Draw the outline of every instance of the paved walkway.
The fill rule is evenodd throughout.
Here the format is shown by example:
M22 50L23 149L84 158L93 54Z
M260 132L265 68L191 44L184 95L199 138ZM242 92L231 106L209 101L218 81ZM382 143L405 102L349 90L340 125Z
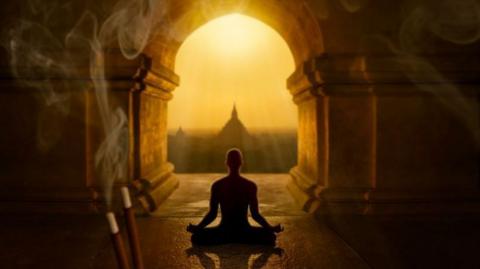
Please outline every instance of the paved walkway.
M285 226L285 231L278 236L276 249L241 245L231 245L212 247L190 248L189 235L183 231L189 222L198 223L201 218L208 210L209 193L211 184L223 175L217 174L179 174L180 187L155 213L156 218L148 221L151 232L143 230L144 233L164 237L166 233L159 233L160 229L171 230L170 237L161 239L149 238L151 242L144 242L146 246L152 246L155 241L167 241L172 248L167 247L148 249L146 254L163 258L157 262L168 268L314 268L364 268L368 267L360 257L334 233L326 226L316 221L297 207L285 187L289 179L289 175L279 174L249 174L244 176L254 181L257 185L261 213L273 224L280 223Z

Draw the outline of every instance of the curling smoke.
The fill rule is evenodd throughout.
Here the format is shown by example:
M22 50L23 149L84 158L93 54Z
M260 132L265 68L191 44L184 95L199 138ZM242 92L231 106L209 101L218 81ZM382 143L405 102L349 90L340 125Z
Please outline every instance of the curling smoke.
M478 131L478 121L475 117L478 113L477 102L472 98L468 97L453 83L446 78L424 55L429 54L436 44L432 42L431 35L457 45L470 45L480 40L480 0L452 0L430 1L425 0L417 2L403 21L402 21L397 40L393 40L382 36L374 36L374 38L386 43L388 47L395 55L393 64L400 67L410 81L414 83L418 89L432 94L446 107L460 119L470 130L476 140L477 145L480 145L480 135ZM321 19L328 19L332 14L332 3L325 0L306 0L306 4L311 7L315 14ZM337 0L341 7L345 10L352 13L361 11L369 4L369 0ZM431 82L435 82L434 86Z
M435 6L431 6L431 12L427 12L428 20L428 29L439 37L445 40L456 44L467 45L475 42L480 39L480 1L476 0L451 0L447 1L443 1L439 3L435 3Z
M46 28L39 24L27 21L20 21L9 31L8 42L5 44L10 56L11 73L18 78L22 78L19 82L30 88L42 89L37 94L45 105L39 110L37 126L38 134L36 138L38 147L41 151L46 152L59 140L62 134L63 124L70 110L70 97L71 93L69 90L73 82L67 80L71 75L68 56L60 52L64 51L64 47Z
M159 8L160 1L148 0L121 0L115 6L111 14L100 24L94 13L86 10L62 42L55 38L51 31L41 24L22 20L16 27L11 29L7 48L10 55L10 62L13 74L19 81L29 87L37 89L43 95L45 107L52 107L66 117L69 112L71 91L93 86L105 137L98 149L95 156L95 165L103 185L107 205L110 206L112 198L112 189L114 182L120 181L124 182L127 176L128 144L128 119L124 111L118 107L112 107L109 101L109 86L105 74L105 58L104 51L107 47L118 45L124 57L131 59L138 57L148 42L151 35L152 29L162 16L164 8ZM82 65L86 55L90 55L86 60L89 64L91 84L83 84L73 83L69 78L80 77L77 67ZM59 133L57 129L39 127L39 146L44 147L53 145L55 141L53 135ZM31 1L30 8L37 18L39 13L46 19L52 18L51 13L54 8L42 2ZM49 120L40 118L39 125Z
M433 47L425 33L429 32L441 39L459 45L467 45L476 42L480 39L480 2L473 0L445 0L438 3L428 3L416 7L404 21L399 32L399 45L395 46L392 42L389 42L390 48L398 56L397 61L411 81L416 83L417 88L432 94L457 116L470 130L479 146L480 140L477 121L475 117L478 113L476 101L466 96L455 84L451 82L431 63L420 55ZM435 85L422 82L436 82Z
M126 0L118 3L115 7L113 12L105 21L97 31L97 18L87 11L75 28L82 29L82 25L92 25L93 37L83 36L90 45L90 74L94 87L98 106L105 134L105 138L95 155L95 163L103 182L107 204L110 205L112 198L112 189L115 181L125 181L127 176L128 146L128 119L124 111L120 108L112 108L109 102L109 88L105 73L105 64L104 49L113 43L117 43L123 55L128 59L133 59L139 56L148 42L150 37L152 28L155 25L153 11L157 2L138 0ZM78 31L73 31L71 35L75 36ZM78 38L82 38L81 34Z
M125 57L131 59L139 56L151 37L153 28L163 19L165 8L160 0L121 0L101 24L92 12L86 11L62 43L42 24L22 20L11 30L7 47L10 53L12 73L28 86L38 89L48 110L47 115L39 120L39 130L55 130L51 132L39 132L39 146L44 149L50 148L55 142L54 136L61 134L54 128L47 128L48 116L55 112L64 118L69 113L71 90L87 86L67 79L78 76L75 65L80 65L77 53L72 53L71 47L83 44L84 55L89 55L90 73L102 122L105 139L96 153L95 162L104 185L107 201L111 202L111 191L114 181L124 180L127 174L128 138L128 119L122 108L112 107L109 101L109 86L105 76L105 63L104 49L116 43ZM433 65L418 55L425 44L423 33L427 31L446 41L461 45L472 44L480 39L480 13L479 2L474 0L446 0L439 2L420 2L418 6L404 22L400 30L399 43L391 46L392 50L399 56L398 60L412 81L418 81L416 74L426 73L432 81L442 81L443 91L447 91L459 98L449 98L436 95L449 107L467 121L469 127L477 129L472 123L471 116L478 114L475 105L468 101L454 84L449 83ZM307 4L313 8L320 18L325 19L329 17L329 0L306 0ZM46 1L32 0L31 11L37 14L47 14L43 17L49 19L54 1ZM366 0L338 0L342 7L349 12L358 12L370 2ZM199 1L202 13L212 13L209 1ZM426 84L418 84L423 90L436 94L439 86L432 88Z

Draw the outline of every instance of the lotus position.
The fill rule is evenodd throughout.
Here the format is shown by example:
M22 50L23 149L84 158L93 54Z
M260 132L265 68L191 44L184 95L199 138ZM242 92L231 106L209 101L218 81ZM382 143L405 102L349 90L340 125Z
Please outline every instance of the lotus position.
M240 175L240 168L242 164L242 155L239 149L232 149L227 152L226 161L229 170L229 174L225 177L217 181L212 185L209 211L203 219L198 225L189 224L186 230L192 233L192 243L195 245L210 245L232 243L258 244L267 245L275 245L276 235L274 234L283 231L283 227L280 225L271 226L259 212L257 196L257 187L255 183L245 178ZM219 226L210 228L206 228L210 223L214 221L217 215L219 204L221 209L221 222ZM262 227L252 227L248 221L248 207L252 217Z

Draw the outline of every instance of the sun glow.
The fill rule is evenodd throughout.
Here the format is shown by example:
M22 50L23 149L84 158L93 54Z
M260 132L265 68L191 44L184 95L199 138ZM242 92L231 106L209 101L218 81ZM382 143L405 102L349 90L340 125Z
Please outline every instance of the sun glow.
M297 127L297 113L290 94L286 89L286 79L294 70L294 61L287 44L275 30L258 20L238 14L234 14L212 20L192 33L182 45L177 55L176 62L176 72L181 78L181 85L174 91L174 98L169 104L169 127L175 129L181 126L186 129L220 129L230 116L232 105L236 104L240 118L248 128L267 129L292 129Z
M209 40L211 43L207 45L214 47L218 51L224 54L224 56L243 56L253 51L257 45L258 47L263 38L262 31L258 31L259 22L253 19L240 15L230 15L211 22L211 24L204 28L199 30L199 35L205 34L208 35L212 35L208 32L216 32ZM201 32L205 30L205 33Z

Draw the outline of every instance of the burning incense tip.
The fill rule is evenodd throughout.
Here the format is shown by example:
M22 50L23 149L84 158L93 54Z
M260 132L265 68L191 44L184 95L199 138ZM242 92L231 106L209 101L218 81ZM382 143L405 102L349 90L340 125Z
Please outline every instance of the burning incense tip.
M109 223L111 232L111 238L116 256L116 257L118 264L118 268L121 269L130 269L129 261L128 258L122 238L121 234L120 234L118 225L116 221L115 216L113 212L107 212L106 217Z
M132 205L129 193L128 187L125 186L121 188L122 198L124 206L124 208L130 208Z
M115 216L113 212L108 212L106 215L108 221L110 226L110 230L112 234L117 234L119 232L119 228L115 218Z

